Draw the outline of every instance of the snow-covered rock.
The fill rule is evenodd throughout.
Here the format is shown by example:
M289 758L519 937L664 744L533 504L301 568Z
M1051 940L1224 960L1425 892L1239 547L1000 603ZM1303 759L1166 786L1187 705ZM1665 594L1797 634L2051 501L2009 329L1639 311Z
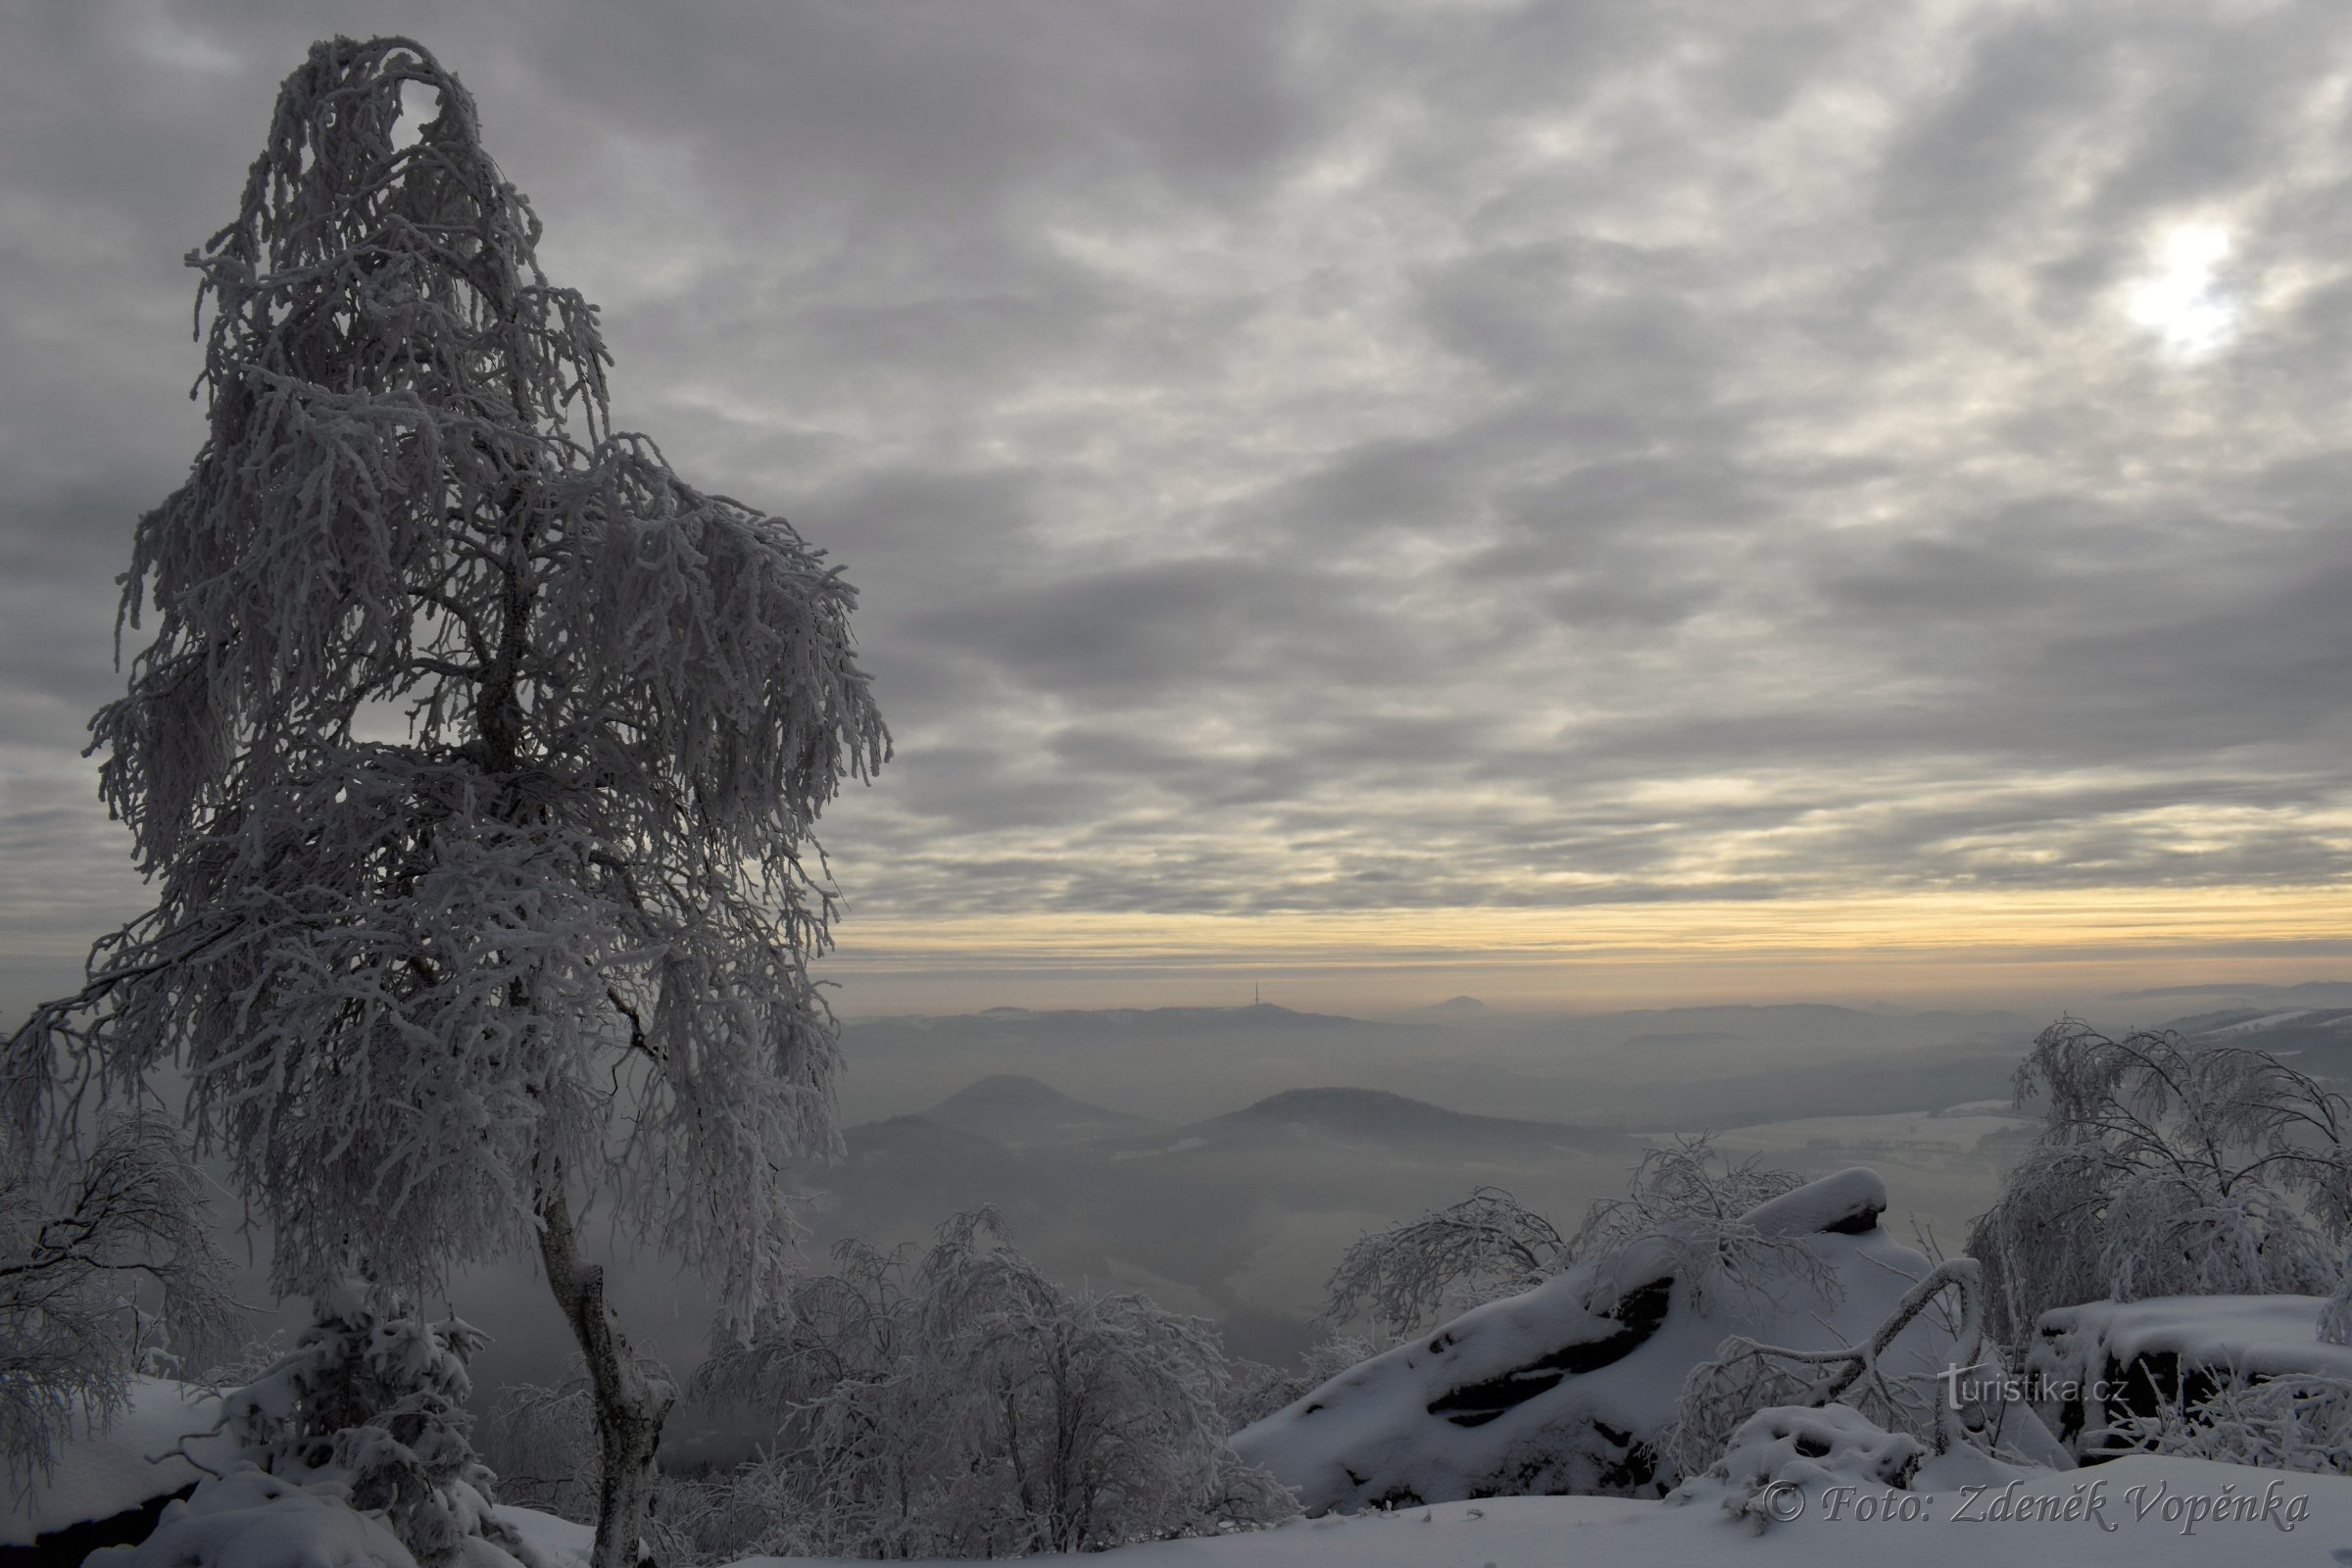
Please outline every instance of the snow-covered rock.
M193 1487L202 1473L191 1459L215 1466L226 1465L234 1454L234 1441L214 1431L220 1415L219 1397L209 1390L163 1379L142 1377L132 1380L126 1406L104 1428L79 1432L60 1442L54 1465L24 1489L0 1485L0 1546L55 1545L64 1533L132 1515L114 1532L80 1531L74 1538L84 1550L144 1535L165 1500Z
M2249 1383L2298 1373L2352 1380L2352 1347L2320 1340L2317 1327L2325 1298L2308 1295L2219 1295L2153 1298L2130 1302L2100 1301L2043 1312L2026 1369L2036 1392L2042 1393L2052 1426L2085 1457L2097 1457L2104 1447L2097 1436L2108 1424L2132 1416L2150 1417L2177 1399L2196 1407L2227 1379Z
M379 1516L358 1511L333 1488L296 1486L247 1465L199 1487L192 1498L168 1504L155 1532L137 1546L117 1546L91 1554L86 1568L417 1568L416 1561ZM499 1568L511 1568L514 1560L507 1556Z
M1734 1334L1804 1351L1863 1343L1931 1265L1922 1254L1891 1240L1876 1222L1886 1201L1883 1183L1868 1169L1838 1172L1760 1205L1745 1217L1757 1233L1791 1238L1821 1265L1743 1285L1718 1280L1702 1292L1675 1275L1675 1249L1655 1239L1636 1242L1613 1256L1583 1261L1535 1289L1474 1308L1429 1335L1362 1363L1235 1435L1232 1446L1298 1492L1310 1514L1507 1494L1571 1494L1658 1497L1681 1480L1662 1453L1686 1375ZM1902 1330L1883 1363L1890 1374L1932 1379L1952 1365L1954 1343L1938 1314L1925 1312Z

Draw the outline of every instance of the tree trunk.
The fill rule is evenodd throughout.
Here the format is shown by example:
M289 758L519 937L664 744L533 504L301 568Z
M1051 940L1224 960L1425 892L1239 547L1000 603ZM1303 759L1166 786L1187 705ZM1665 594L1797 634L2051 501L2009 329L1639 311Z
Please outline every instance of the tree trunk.
M665 1417L675 1399L674 1387L637 1362L617 1329L615 1315L606 1304L603 1268L582 1258L559 1175L539 1203L541 1252L551 1290L572 1331L588 1368L600 1452L600 1470L595 1543L589 1568L638 1568L640 1544L652 1496L655 1455Z

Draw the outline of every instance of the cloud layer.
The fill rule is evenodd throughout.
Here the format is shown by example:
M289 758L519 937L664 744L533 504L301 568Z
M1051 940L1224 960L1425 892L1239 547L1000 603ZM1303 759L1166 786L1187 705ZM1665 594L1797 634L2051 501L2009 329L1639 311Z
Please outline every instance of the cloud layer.
M2332 885L2352 866L2347 392L2352 386L2352 18L2337 4L1885 5L993 3L383 6L370 18L430 44L477 95L491 144L547 222L544 263L605 307L618 410L699 482L783 513L848 566L898 760L826 832L857 912L902 929L982 915L1229 914L1963 892ZM130 519L171 488L199 439L180 254L223 220L277 79L334 20L311 5L106 0L16 21L0 72L0 944L66 952L138 898L77 755L81 718L114 688L106 632ZM2209 270L2155 289L2186 244Z

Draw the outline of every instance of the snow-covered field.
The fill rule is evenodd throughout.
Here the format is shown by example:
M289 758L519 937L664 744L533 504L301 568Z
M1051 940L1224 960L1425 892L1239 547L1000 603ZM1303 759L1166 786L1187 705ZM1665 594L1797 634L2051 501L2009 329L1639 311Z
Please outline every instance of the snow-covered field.
M1987 1563L2073 1568L2341 1567L2352 1562L2352 1479L2267 1473L2186 1459L2132 1457L2086 1471L2034 1473L2013 1491L1839 1494L1816 1490L1803 1496L1804 1516L1756 1531L1713 1506L1592 1497L1503 1497L1376 1514L1323 1517L1249 1534L1148 1544L1081 1556L1027 1559L1091 1564L1103 1568L1541 1568L1588 1563L1622 1568L1976 1568ZM499 1512L562 1562L585 1562L587 1529L514 1508ZM733 1568L776 1568L811 1560L754 1556ZM1904 1511L1900 1518L1876 1516L1889 1498ZM2196 1517L2226 1503L2231 1518Z

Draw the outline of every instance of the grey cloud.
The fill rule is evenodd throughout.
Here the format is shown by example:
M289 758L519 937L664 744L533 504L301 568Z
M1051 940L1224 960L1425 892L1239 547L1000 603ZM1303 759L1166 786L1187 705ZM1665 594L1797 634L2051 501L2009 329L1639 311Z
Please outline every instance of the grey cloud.
M2233 21L2201 4L1996 11L1831 3L1693 13L1609 4L1300 4L386 7L477 93L493 146L546 220L549 271L607 303L618 404L697 482L781 513L846 566L899 760L827 817L836 872L864 912L1248 910L1772 896L1879 887L2252 883L2341 875L2346 463L2338 415L2352 388L2352 150L2320 111L2352 30L2331 6L2284 6ZM87 710L116 688L105 639L130 517L172 487L200 440L180 254L223 220L277 80L336 20L309 3L57 8L16 29L0 74L0 446L16 481L0 505L0 654L9 668L0 897L23 930L85 926L134 892L76 752ZM2245 300L2244 337L2203 364L2170 363L2116 309L2154 229L2207 206L2238 226L2225 284Z

